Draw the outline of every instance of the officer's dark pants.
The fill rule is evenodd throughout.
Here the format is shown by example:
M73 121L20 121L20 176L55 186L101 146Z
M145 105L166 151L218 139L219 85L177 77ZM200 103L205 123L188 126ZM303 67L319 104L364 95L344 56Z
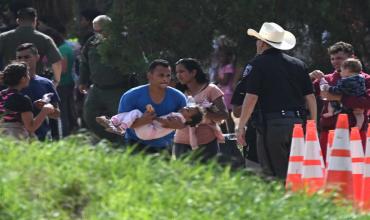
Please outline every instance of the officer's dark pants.
M258 159L260 163L264 173L269 176L274 176L282 179L286 179L289 157L293 126L297 123L302 123L302 120L299 118L279 118L277 119L266 120L265 124L265 129L257 129L257 149Z
M247 144L247 146L243 146L243 154L244 158L254 162L258 163L257 148L257 136L255 127L250 124L252 123L248 123L248 128L245 135L245 139Z
M97 86L92 86L89 90L84 104L83 115L87 128L97 135L101 138L105 138L113 142L118 142L121 137L115 134L110 133L105 131L103 126L99 125L96 121L95 117L104 115L110 117L117 114L120 98L124 91L124 88L106 89L102 89L95 87Z

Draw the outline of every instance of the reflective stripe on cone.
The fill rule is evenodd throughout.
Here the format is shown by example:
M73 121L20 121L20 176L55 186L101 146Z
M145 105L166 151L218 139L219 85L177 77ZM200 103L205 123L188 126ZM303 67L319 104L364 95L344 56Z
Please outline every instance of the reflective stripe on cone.
M341 196L348 199L353 199L353 187L352 168L352 164L350 148L349 133L348 116L345 114L339 114L337 122L335 131L333 144L330 155L326 178L326 187L329 191L334 190L338 190Z
M324 183L323 161L322 158L321 149L319 144L317 135L316 126L307 125L306 138L304 153L303 169L302 174L303 183L305 187L307 193L310 195L316 192L322 188Z
M301 124L295 124L293 130L293 132L290 152L288 168L286 182L286 190L297 191L303 188L302 181L302 166L303 158L304 146L304 142L303 129Z
M363 177L361 201L361 206L363 211L365 211L369 212L370 210L370 127L368 127L367 133L366 152L364 162L364 170Z
M350 144L351 150L352 169L353 187L354 199L356 206L356 207L360 207L362 190L363 173L364 165L364 155L362 143L360 134L359 129L358 127L355 127L351 128Z

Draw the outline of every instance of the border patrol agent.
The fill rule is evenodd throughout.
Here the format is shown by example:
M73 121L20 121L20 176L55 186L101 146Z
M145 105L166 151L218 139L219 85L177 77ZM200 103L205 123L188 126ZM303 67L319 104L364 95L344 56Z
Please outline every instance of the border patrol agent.
M111 141L119 141L119 136L106 132L103 127L98 124L95 119L97 116L106 115L110 117L117 113L118 106L120 98L124 91L129 88L129 77L123 74L116 68L102 62L102 59L99 53L99 47L106 38L106 28L109 23L111 23L111 19L105 15L99 15L93 21L93 26L95 33L87 42L82 50L80 68L79 89L82 94L88 93L84 104L83 115L84 120L88 128L89 129L101 138L105 138ZM88 90L89 83L93 83L92 84Z
M258 158L261 165L262 169L266 175L285 179L287 170L293 126L297 123L304 123L305 118L306 106L307 105L310 117L314 119L317 111L316 106L316 102L311 81L308 74L305 64L300 60L283 53L282 50L288 50L293 48L296 44L296 40L294 35L275 23L264 23L258 33L252 29L248 29L248 35L255 37L257 39L256 46L258 56L253 59L246 67L243 75L246 81L246 93L243 104L237 135L238 144L246 145L244 137L246 130L245 126L249 120L253 111L257 113L256 121L257 135L257 148Z

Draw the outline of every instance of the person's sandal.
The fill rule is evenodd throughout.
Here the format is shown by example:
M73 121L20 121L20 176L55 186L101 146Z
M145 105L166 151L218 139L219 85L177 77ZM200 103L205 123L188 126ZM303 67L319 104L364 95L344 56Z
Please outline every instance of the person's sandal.
M105 116L98 116L100 117L96 117L96 122L105 128L110 128L110 123L111 123L109 119Z
M109 127L105 129L107 132L113 133L121 136L122 135L126 132L125 131L121 129L114 127Z

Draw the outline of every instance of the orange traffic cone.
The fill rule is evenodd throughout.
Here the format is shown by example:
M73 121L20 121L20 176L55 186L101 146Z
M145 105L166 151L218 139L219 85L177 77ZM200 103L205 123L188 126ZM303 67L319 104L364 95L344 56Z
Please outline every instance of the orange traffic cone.
M356 204L360 204L362 189L363 174L364 160L364 155L361 137L359 132L359 128L357 127L353 127L352 129L351 127L350 145L351 149L352 167L353 189L354 196L354 200Z
M364 163L364 168L363 181L362 188L361 205L363 210L366 211L370 211L370 123L367 132L366 152Z
M306 139L304 152L304 156L302 174L302 178L303 184L306 189L308 194L310 195L316 192L322 188L324 184L324 180L323 163L321 151L317 135L316 126L307 126L306 135Z
M329 190L338 189L341 196L349 199L353 199L353 190L352 167L349 137L349 131L348 116L345 114L339 114L337 121L334 138L333 144L330 155L329 162L329 166L327 170L326 181L326 186Z
M316 127L315 120L307 120L306 124L306 128L309 127Z
M299 190L303 188L302 181L302 172L304 145L304 140L303 129L301 124L295 124L293 130L293 132L290 152L288 169L286 181L286 189L294 192Z
M326 161L326 168L328 167L328 163L330 155L330 152L332 151L330 151L333 144L334 136L334 130L329 130L328 137L327 149L325 163Z
M307 120L306 129L307 132L307 128L310 127L314 127L316 134L317 138L318 136L317 129L316 125L315 120ZM320 158L322 166L323 171L325 174L325 164L323 158L322 152L321 150L321 146L320 148ZM318 140L316 141L319 146L320 146L320 144Z

